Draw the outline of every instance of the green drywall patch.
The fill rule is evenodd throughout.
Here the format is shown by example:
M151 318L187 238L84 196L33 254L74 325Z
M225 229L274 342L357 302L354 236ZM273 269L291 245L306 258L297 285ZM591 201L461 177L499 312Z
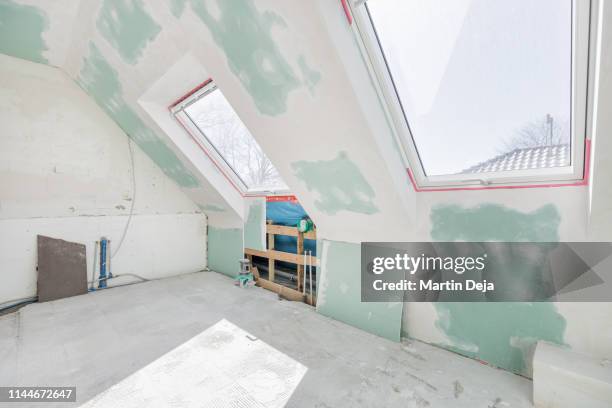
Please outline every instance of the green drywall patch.
M430 215L431 225L431 236L434 241L476 241L541 242L553 242L559 240L558 229L560 222L560 215L555 205L547 204L532 212L524 213L495 204L484 204L468 209L458 205L444 205L433 208Z
M225 208L224 207L213 204L208 204L204 205L198 204L199 209L205 212L209 211L214 212L224 212L225 210Z
M245 247L258 250L266 250L264 229L266 224L265 215L265 209L262 200L257 200L250 203L247 221L245 225L244 233Z
M239 228L219 228L208 226L208 268L214 271L222 273L231 277L236 277L240 269L239 261L244 258L243 245L243 230Z
M95 45L91 42L89 55L85 60L79 76L77 82L122 129L162 170L165 174L183 187L194 188L199 186L199 181L183 164L172 150L150 130L124 100L122 94L122 89L117 72L109 65Z
M286 27L285 21L278 15L269 11L259 12L252 0L224 0L216 2L218 10L213 11L209 9L209 5L202 1L191 1L192 8L210 30L215 42L225 53L229 67L252 97L257 108L262 114L277 115L286 111L288 94L300 86L300 81L274 41L271 32L274 26ZM321 75L308 68L307 86L314 87ZM304 60L302 65L307 66Z
M43 56L43 52L48 49L42 37L42 33L49 28L49 24L48 19L45 13L37 7L26 5L20 5L10 0L0 0L0 53L40 63L48 63L47 59Z
M436 325L444 332L452 343L450 346L441 344L462 354L481 359L501 368L525 375L530 376L529 352L538 340L544 340L563 345L563 335L566 325L565 320L556 310L554 304L545 302L449 303L439 302L435 304L438 315ZM431 212L431 236L434 241L466 241L553 242L559 239L558 230L561 218L557 208L551 203L531 212L524 213L495 204L485 204L470 208L466 208L458 205L444 205L433 208ZM530 281L526 280L525 285L531 285Z
M304 182L308 190L317 192L320 198L313 203L319 210L327 214L333 215L342 210L366 214L372 214L379 211L374 203L375 193L359 169L348 157L347 152L340 152L336 158L331 160L307 161L295 162L291 164L296 177Z
M187 5L187 0L170 0L170 6L172 14L177 18L181 17L185 9L186 3Z
M322 245L321 262L325 264L321 271L324 275L322 286L318 288L317 311L324 315L341 321L369 332L396 341L400 341L400 334L402 311L402 303L361 302L361 244L323 240Z
M309 67L303 55L299 55L297 62L302 75L303 82L308 88L311 93L315 93L314 92L315 87L321 79L321 74L317 71Z
M146 11L141 0L104 0L96 24L101 34L119 53L123 60L130 64L135 64L142 53L148 42L153 41L157 34L161 31L161 27L156 23Z
M461 354L486 361L496 366L524 375L530 376L528 360L532 355L524 350L534 349L537 340L544 340L558 344L563 344L563 336L566 326L565 320L556 310L554 304L542 302L535 303L500 302L496 303L436 303L438 318L436 326L443 330L453 345L443 345Z

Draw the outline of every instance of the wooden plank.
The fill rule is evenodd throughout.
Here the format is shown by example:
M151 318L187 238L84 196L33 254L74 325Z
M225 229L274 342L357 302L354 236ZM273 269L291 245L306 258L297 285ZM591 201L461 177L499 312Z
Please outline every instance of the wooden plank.
M298 232L296 227L285 226L281 225L267 225L267 231L269 234L282 235L293 236L297 236Z
M245 248L245 254L248 256L255 256L268 258L269 257L268 254L269 251L265 251L248 248Z
M273 257L268 257L268 279L273 282L274 282L275 278L275 258ZM273 251L274 249L274 234L268 234L268 252Z
M261 287L276 293L280 296L288 300L294 301L298 301L303 302L305 299L301 292L295 290L284 286L266 279L260 278L256 284Z
M304 293L304 287L303 283L305 266L298 264L297 267L297 290ZM298 233L297 238L297 248L296 255L301 256L303 261L304 242L303 233Z
M297 227L293 227L280 225L267 224L267 233L270 234L280 235L293 236L297 237L299 233ZM316 240L316 230L312 230L307 232L303 234L303 239L309 239Z
M318 239L316 237L316 229L314 230L309 231L305 233L304 234L304 239L309 239L314 240Z
M312 306L316 307L316 296L309 294L310 295L306 295L305 303L306 303Z
M259 272L257 267L253 266L252 267L252 272L255 282L257 282L260 278Z
M280 251L273 250L263 251L249 248L245 248L245 254L255 256L291 263L299 265L304 265L303 255L299 255Z
M278 284L270 281L266 279L260 277L256 283L256 286L259 286L268 290L272 291L276 293L279 293L281 287L282 286Z
M281 288L279 294L281 297L291 301L298 301L303 302L306 300L305 299L304 295L300 292L290 288L281 285Z

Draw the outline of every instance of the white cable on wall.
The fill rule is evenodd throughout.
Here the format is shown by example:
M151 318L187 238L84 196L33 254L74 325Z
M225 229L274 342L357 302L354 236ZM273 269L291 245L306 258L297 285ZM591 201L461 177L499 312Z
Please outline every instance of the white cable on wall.
M130 159L132 180L132 198L129 215L127 220L121 237L117 246L115 250L111 255L111 259L118 253L121 248L127 233L133 214L135 204L136 194L136 179L135 172L134 157L133 148L131 142L131 138L127 135L128 143L128 147Z

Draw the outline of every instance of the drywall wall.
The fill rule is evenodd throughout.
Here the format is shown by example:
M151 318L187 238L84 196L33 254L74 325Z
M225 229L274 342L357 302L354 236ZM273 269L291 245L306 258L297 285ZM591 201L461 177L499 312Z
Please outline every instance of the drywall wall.
M156 278L201 270L206 266L206 218L195 204L132 142L133 173L127 136L72 80L59 69L0 54L0 121L4 133L0 141L0 268L3 272L3 280L0 286L0 302L35 295L36 287L36 235L41 234L86 244L89 277L92 272L93 244L103 235L111 240L111 252L119 251L111 261L114 274L135 273L147 278ZM134 209L122 247L118 247L133 204Z
M605 303L542 303L408 303L404 304L402 331L404 335L432 343L526 376L532 376L532 358L537 340L545 340L574 350L604 357L612 354L612 305ZM568 241L583 241L589 239L586 220L587 187L573 187L557 189L531 189L527 195L511 191L478 191L461 194L447 192L418 194L418 212L424 216L415 227L414 239L418 241L538 241L545 242Z
M244 253L243 228L222 228L211 225L208 228L208 248L209 254L208 261L208 265L211 270L222 273L231 277L236 277L240 269L239 261L244 258Z
M360 276L361 262L361 244L324 240L317 241L320 245L320 263L321 279L317 289L317 311L323 314L360 328L367 331L395 341L399 341L402 312L402 304L398 302L365 303L361 301L361 280Z
M250 197L245 199L245 210L246 208L244 231L244 244L246 248L261 250L266 250L266 198L256 197Z

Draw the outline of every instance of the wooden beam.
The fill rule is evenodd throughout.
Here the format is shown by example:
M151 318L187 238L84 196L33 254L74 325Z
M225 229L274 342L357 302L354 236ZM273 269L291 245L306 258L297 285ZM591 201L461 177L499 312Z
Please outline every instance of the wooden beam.
M291 263L299 265L304 265L303 255L300 255L274 250L263 251L249 248L245 248L245 254L260 257Z
M304 302L305 299L301 292L295 290L276 283L263 278L259 278L256 285L276 293L280 296L288 300Z
M314 230L309 231L305 233L304 234L304 239L316 240L316 229Z
M285 226L281 225L267 225L267 230L268 234L282 235L293 236L297 236L298 232L296 227Z
M265 251L248 248L245 248L245 254L247 254L247 256L255 256L268 258L269 257L268 255L269 251Z
M267 233L269 234L280 235L293 236L297 237L299 233L300 234L296 227L294 227L279 225L267 224ZM316 230L312 230L307 232L303 234L303 239L311 239L316 240Z
M272 282L274 282L275 278L275 258L273 257L268 257L268 279ZM274 250L274 234L268 234L268 249L267 253ZM246 253L246 248L245 251Z
M305 266L298 264L297 267L297 291L304 292L303 282ZM297 248L296 255L301 256L303 261L304 241L303 233L298 232L297 239Z
M309 305L317 307L316 306L316 296L312 295L314 294L310 294L305 296L305 303L309 304Z

